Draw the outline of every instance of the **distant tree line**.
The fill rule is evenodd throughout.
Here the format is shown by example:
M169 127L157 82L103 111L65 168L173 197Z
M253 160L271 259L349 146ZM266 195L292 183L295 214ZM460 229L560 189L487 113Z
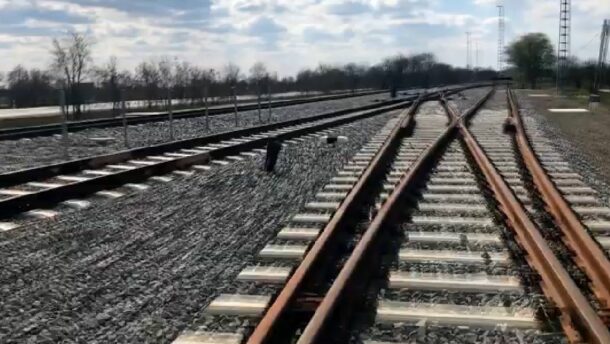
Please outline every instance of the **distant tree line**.
M118 115L121 96L126 100L143 100L150 108L167 99L179 99L183 102L199 106L211 98L228 98L235 94L251 94L261 97L266 94L297 91L305 93L338 91L342 90L354 92L359 89L378 89L422 87L489 79L495 75L495 71L486 69L474 70L454 67L438 62L433 54L425 53L406 56L401 54L386 58L381 63L371 66L353 63L342 65L321 64L315 68L302 69L297 75L280 78L259 61L244 74L236 64L229 63L219 70L201 67L176 58L162 57L141 62L133 71L120 70L116 57L100 65L93 65L91 49L93 44L91 38L79 33L73 32L66 36L52 41L52 57L49 70L27 69L20 64L4 75L11 104L17 107L26 107L58 104L58 90L63 90L73 118L79 118L83 104L92 101L114 103L113 109Z
M519 86L524 87L537 88L541 82L547 85L556 83L557 73L557 59L554 48L548 36L542 33L530 33L520 37L509 45L506 50L506 55L511 66L506 72L512 75ZM594 82L596 73L599 73L600 85L607 87L610 80L610 68L598 69L597 60L581 61L575 57L570 57L565 64L565 68L560 75L563 87L581 90L594 91Z

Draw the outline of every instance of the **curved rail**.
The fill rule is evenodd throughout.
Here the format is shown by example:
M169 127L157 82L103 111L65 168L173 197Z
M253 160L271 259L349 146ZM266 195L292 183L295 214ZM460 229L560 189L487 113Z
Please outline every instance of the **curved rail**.
M509 118L514 128L514 138L520 153L532 177L533 181L556 225L562 231L564 240L567 246L573 250L575 254L574 260L579 267L583 269L591 281L591 288L602 307L600 314L604 319L606 324L610 324L610 262L604 252L588 232L573 210L552 181L541 164L533 150L523 124L522 118L515 98L510 88L508 92Z
M371 185L379 178L391 156L393 151L400 143L401 138L414 121L414 116L423 98L419 97L409 110L402 114L398 124L393 130L387 140L366 169L354 187L347 196L323 230L320 235L290 278L278 296L263 317L248 340L248 344L271 342L280 336L285 315L292 308L296 298L314 271L314 267L322 260L337 235L366 198Z
M610 342L610 333L600 318L550 248L536 225L532 222L523 206L478 143L465 124L462 117L458 125L463 141L486 179L500 207L506 218L507 225L515 232L516 238L528 254L526 259L538 273L542 279L541 287L544 292L557 306L561 314L560 320L563 328L570 341L574 343L580 343L583 339L589 342L601 344ZM454 110L447 106L448 111L454 120L458 118Z
M365 269L385 227L393 223L407 194L406 191L417 185L420 177L433 162L435 157L443 150L453 135L458 123L457 119L451 119L445 131L437 137L434 143L425 150L402 176L399 182L364 233L357 245L344 265L304 330L297 343L302 344L311 344L320 342L331 324L342 302L351 294L348 290L359 283L355 282L358 277ZM475 112L492 95L493 89L480 100L467 113Z
M62 129L62 123L57 124L52 124L4 129L0 129L0 140L10 140L57 134L61 133ZM271 103L273 108L323 101L342 99L346 98L383 93L386 91L371 91L354 94L344 94L306 98L283 100L278 100ZM68 131L73 132L94 128L115 127L124 125L122 118L112 118L110 119L99 119L69 122L67 123ZM169 113L160 113L126 118L127 125L134 125L153 122L165 121L169 119ZM195 109L175 110L172 115L173 119L180 119L206 116L204 107ZM468 85L456 85L443 87L445 90L454 92L477 87L489 86L489 83L477 83ZM234 105L218 108L209 108L207 114L213 116L231 113L235 110ZM258 104L246 104L237 106L237 111L248 111L258 109Z

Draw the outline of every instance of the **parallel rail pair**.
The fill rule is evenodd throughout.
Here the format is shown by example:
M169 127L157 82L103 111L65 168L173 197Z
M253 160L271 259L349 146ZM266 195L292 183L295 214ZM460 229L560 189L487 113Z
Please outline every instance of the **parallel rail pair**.
M443 100L449 119L449 124L439 137L416 160L404 173L387 199L381 206L336 275L331 286L324 295L314 296L303 294L318 268L331 253L330 249L350 218L361 209L372 184L381 177L385 166L413 121L418 103L407 113L402 125L396 127L331 218L278 295L267 310L249 338L248 343L274 343L291 337L293 329L288 326L297 313L306 319L306 325L299 336L298 343L322 343L335 331L339 330L359 307L357 303L370 279L370 274L377 269L381 251L379 247L386 230L394 224L409 193L433 165L438 154L443 151L452 138L458 135L484 178L505 220L505 224L513 231L516 240L526 253L526 260L540 277L540 285L545 295L558 309L563 330L570 342L610 343L610 334L604 321L607 320L608 258L593 240L557 188L552 182L532 150L513 96L509 90L510 117L514 128L514 139L537 188L559 227L564 233L565 242L576 252L575 260L590 278L592 289L601 305L599 314L592 306L550 248L537 225L531 220L527 210L467 126L468 121L491 95L491 91L461 116Z
M60 134L62 130L62 123L57 124L52 124L4 129L0 129L0 140L10 140ZM364 92L313 97L274 101L269 105L273 108L324 101L342 99L361 96L379 94L386 91L368 91ZM106 119L100 119L76 121L67 122L67 127L68 131L73 132L94 128L116 127L123 125L123 118L108 118ZM177 110L173 110L172 115L173 119L200 117L207 115L214 116L231 113L235 111L235 107L231 105L209 108L206 113L204 108ZM126 119L126 125L134 125L154 122L165 121L169 120L169 113L165 112L155 114L135 116L128 116ZM237 111L245 111L256 110L259 106L256 104L243 104L237 106Z
M351 108L308 117L252 127L195 138L176 141L114 153L0 174L0 214L0 219L6 219L23 212L34 209L52 207L61 202L82 197L101 191L136 182L199 164L206 164L210 162L264 146L270 138L282 141L380 114L407 106L421 95L378 103L355 108ZM460 86L442 89L447 92L454 93L473 86ZM438 97L437 92L424 96L428 98ZM26 186L28 191L10 189ZM13 226L10 222L4 226ZM31 187L39 188L32 191Z

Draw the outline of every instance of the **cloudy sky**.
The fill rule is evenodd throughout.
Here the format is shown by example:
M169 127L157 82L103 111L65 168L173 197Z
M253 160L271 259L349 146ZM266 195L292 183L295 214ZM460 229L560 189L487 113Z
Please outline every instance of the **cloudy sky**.
M140 61L161 56L174 56L202 66L219 67L231 61L246 69L260 59L281 75L291 75L306 66L315 66L318 62L339 63L351 61L371 64L376 63L385 56L398 53L433 52L441 61L457 65L466 65L466 31L472 31L473 48L478 41L480 66L495 66L497 53L497 0L161 0L0 0L0 70L6 70L19 63L32 67L48 67L51 38L61 36L71 29L87 33L95 39L94 60L99 64L114 54L123 68L132 68ZM534 31L547 33L556 43L558 22L559 0L505 0L507 42L524 33ZM610 0L573 0L573 32L572 53L584 59L597 57L602 19L610 16Z

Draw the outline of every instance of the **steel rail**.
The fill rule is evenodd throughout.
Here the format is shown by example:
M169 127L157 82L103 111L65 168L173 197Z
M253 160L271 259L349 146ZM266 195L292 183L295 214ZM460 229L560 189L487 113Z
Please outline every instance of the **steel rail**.
M543 291L557 306L561 313L560 321L566 335L572 343L580 343L584 340L588 342L600 344L610 343L610 333L602 321L550 248L538 228L528 216L526 210L487 156L464 122L465 118L460 118L458 126L462 139L470 154L485 178L506 219L506 224L516 233L515 237L527 253L526 258L528 262L541 277L541 287ZM452 108L443 102L454 120L457 119L457 115Z
M369 195L370 188L382 174L393 154L399 145L403 136L414 121L415 113L425 97L421 96L412 105L410 109L403 112L399 121L354 186L334 214L285 285L254 330L247 342L249 344L273 342L281 336L281 332L284 328L285 316L290 310L315 269L327 255L333 243L352 216L361 206L363 202Z
M53 135L61 132L62 128L62 124L48 124L46 125L21 127L6 129L0 129L0 140L9 140L32 137ZM366 93L326 96L312 98L285 100L274 101L270 104L273 108L323 101L340 99L382 93L386 91L371 91ZM99 119L69 122L68 125L68 131L73 132L94 128L114 127L123 125L123 120L120 118L112 118L110 119ZM165 121L169 119L169 113L161 113L152 115L133 116L126 119L128 125L133 125L154 122ZM178 119L198 117L203 117L205 114L204 108L178 110L173 112L173 118ZM445 91L459 91L489 85L485 83L476 83L467 85L456 85L444 87ZM221 108L212 108L208 109L208 115L213 116L231 113L235 110L232 105ZM238 111L247 111L257 109L257 104L247 104L238 106Z
M0 218L31 209L49 206L65 200L81 197L99 191L148 178L152 176L167 173L174 170L184 168L194 164L207 162L212 159L217 159L244 151L263 146L268 142L268 138L259 138L247 142L237 143L226 147L214 149L207 152L174 159L136 168L63 185L62 186L0 200ZM411 102L404 102L371 110L357 112L351 115L346 115L342 117L323 120L310 126L275 135L274 137L279 140L286 140L313 132L370 117L407 106Z
M6 129L0 129L0 140L7 140L40 136L46 136L60 133L62 124L57 124L51 124L32 126L19 127ZM304 98L277 100L272 102L270 107L275 108L316 102L342 99L383 93L387 91L368 91L354 94L350 93L345 93L327 96L321 96ZM122 118L105 118L103 119L97 119L68 122L68 130L72 132L95 128L114 127L123 125ZM126 120L128 125L132 125L162 121L167 121L169 118L169 113L165 112L158 112L160 113L135 116L128 116ZM192 109L174 110L173 115L174 119L201 117L205 115L205 108L196 108ZM232 105L217 107L212 107L208 109L208 115L214 116L231 113L236 109ZM257 109L257 103L249 103L247 104L238 105L237 111L248 111Z
M575 262L586 274L590 280L590 287L602 307L600 313L606 324L610 324L610 261L599 245L591 236L576 214L543 168L532 147L524 126L519 108L512 91L508 88L507 96L510 124L514 127L513 136L525 164L532 177L534 184L546 206L547 211L552 215L554 222L563 234L563 239L566 245L576 254L573 258Z
M298 340L296 344L310 344L322 342L327 331L340 307L341 302L345 302L345 298L351 297L350 288L358 284L356 280L359 272L365 271L365 267L370 258L383 231L394 222L401 205L407 196L407 191L416 186L421 176L429 165L433 163L436 156L445 149L446 145L450 142L457 127L458 119L450 119L450 122L444 132L440 134L432 145L422 152L414 163L405 171L400 180L386 201L379 210L373 220L364 233L316 310ZM475 112L490 96L493 90L488 93L471 108L466 113Z
M95 169L110 164L117 164L128 160L142 158L152 155L156 155L196 146L212 144L218 142L255 134L262 132L338 116L359 111L369 110L405 101L418 99L416 96L399 100L394 100L334 111L313 116L256 126L187 139L158 144L89 157L42 166L13 171L0 174L0 187L11 187L33 181L46 179L63 174L76 173L85 169ZM446 92L453 93L458 92L464 88L455 88ZM437 94L431 94L426 99L432 99Z
M104 165L113 164L132 159L140 158L151 155L174 151L184 148L210 144L231 139L286 127L343 115L359 111L364 111L399 103L399 101L392 101L377 103L363 106L339 110L312 116L240 129L222 132L205 136L186 139L121 151L113 153L78 159L70 161L4 173L0 175L0 187L8 187L39 179L50 178L60 174L74 173L89 168L98 168ZM411 99L407 98L400 101L408 101Z

